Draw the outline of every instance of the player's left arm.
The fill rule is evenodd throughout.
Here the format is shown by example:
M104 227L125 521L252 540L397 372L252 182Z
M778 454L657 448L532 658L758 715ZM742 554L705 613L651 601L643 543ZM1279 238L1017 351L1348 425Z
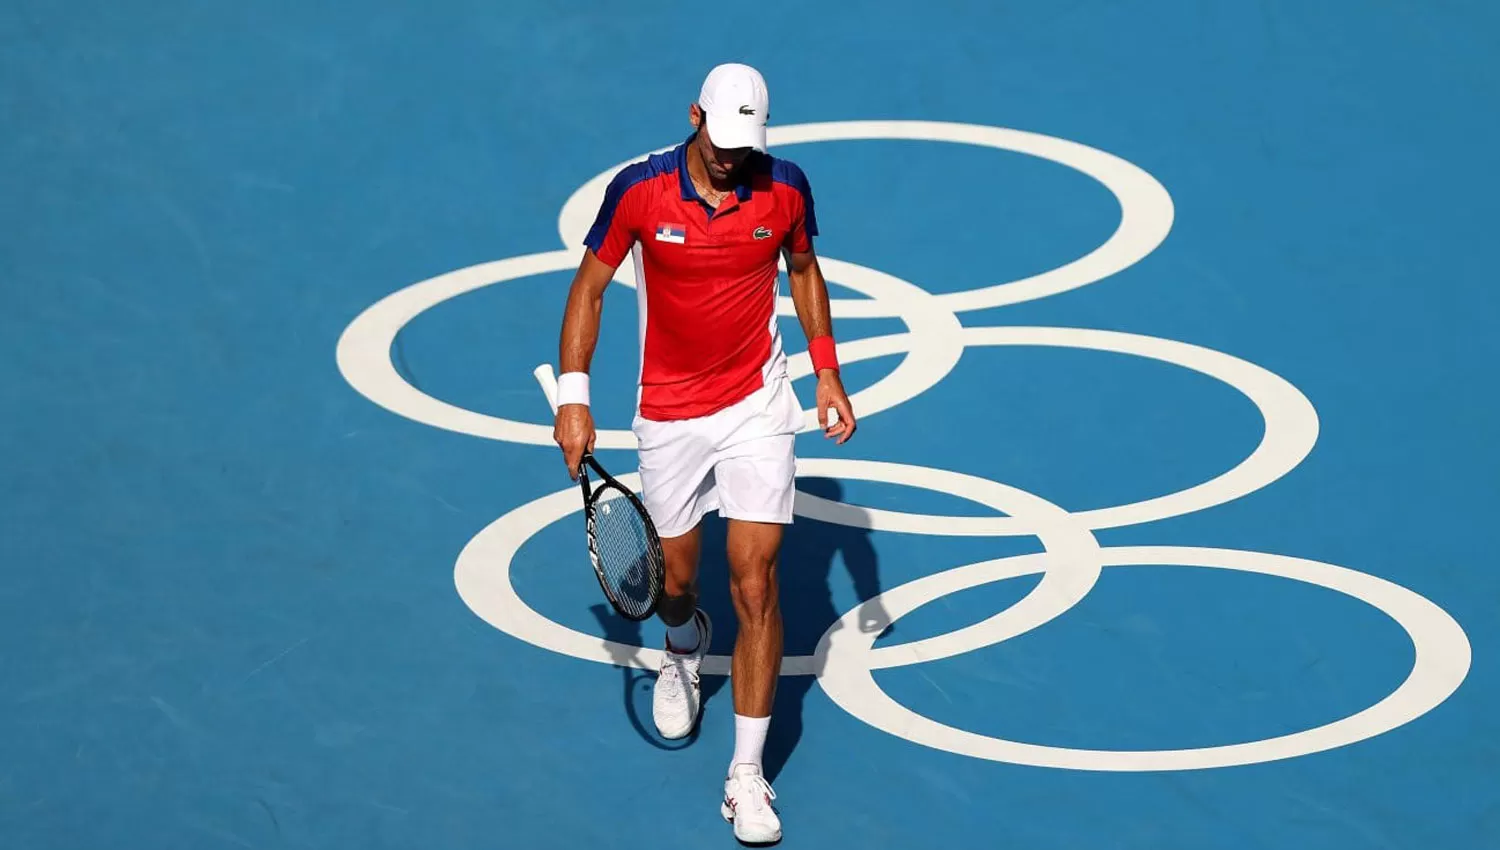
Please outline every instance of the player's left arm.
M826 283L810 241L806 239L805 250L784 249L783 254L787 267L792 299L805 336L809 341L809 349L817 376L816 401L818 420L826 435L841 444L852 436L856 427L856 420L846 392L842 384L834 348L829 298ZM831 407L837 414L837 421L830 427L828 413Z

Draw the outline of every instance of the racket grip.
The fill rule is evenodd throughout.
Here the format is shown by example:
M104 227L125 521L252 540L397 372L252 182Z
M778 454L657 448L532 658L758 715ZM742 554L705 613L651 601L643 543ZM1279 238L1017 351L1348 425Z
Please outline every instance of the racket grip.
M533 371L533 375L541 387L551 409L555 416L557 411L557 380L552 366L546 362L537 366Z

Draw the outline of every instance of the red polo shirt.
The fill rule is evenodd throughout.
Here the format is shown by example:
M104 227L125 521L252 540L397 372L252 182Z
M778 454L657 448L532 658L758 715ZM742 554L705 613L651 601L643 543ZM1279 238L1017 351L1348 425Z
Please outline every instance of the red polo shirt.
M650 421L701 417L736 403L785 372L785 360L775 314L778 285L778 258L783 247L793 252L807 252L817 231L810 188L802 170L790 161L754 152L744 166L746 172L735 192L714 209L699 197L687 172L686 155L691 138L673 150L624 167L611 181L595 222L583 241L611 269L633 255L638 290L640 335L639 414Z

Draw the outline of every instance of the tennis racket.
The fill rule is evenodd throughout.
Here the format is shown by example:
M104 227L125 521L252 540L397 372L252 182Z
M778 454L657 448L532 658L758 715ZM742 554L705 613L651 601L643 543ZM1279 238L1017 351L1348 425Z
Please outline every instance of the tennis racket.
M664 592L664 559L658 534L644 506L636 495L610 475L587 450L581 458L579 480L583 498L588 552L591 564L606 599L621 616L632 621L642 621L652 616ZM532 371L556 415L556 375L549 364L541 364ZM597 482L591 481L590 470L597 476Z

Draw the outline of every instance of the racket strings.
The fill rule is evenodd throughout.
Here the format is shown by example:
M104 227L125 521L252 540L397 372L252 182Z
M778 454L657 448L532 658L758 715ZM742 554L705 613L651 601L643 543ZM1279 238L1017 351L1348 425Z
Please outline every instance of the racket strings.
M628 500L621 498L603 498L593 506L594 540L606 589L627 615L642 617L650 610L661 590L660 581L662 566L659 562L660 556L651 544L651 537L644 518Z

